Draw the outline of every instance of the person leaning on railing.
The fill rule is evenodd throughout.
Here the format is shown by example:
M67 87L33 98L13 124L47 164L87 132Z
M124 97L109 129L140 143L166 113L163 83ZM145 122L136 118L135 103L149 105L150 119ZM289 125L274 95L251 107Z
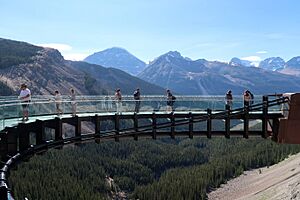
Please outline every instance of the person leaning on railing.
M28 89L26 84L22 84L21 87L21 89L20 94L18 98L21 100L22 106L22 115L23 113L22 121L27 121L29 120L28 116L29 118L29 104L31 100L31 91Z
M251 99L251 96L248 90L246 90L243 95L244 103L244 107L249 107Z

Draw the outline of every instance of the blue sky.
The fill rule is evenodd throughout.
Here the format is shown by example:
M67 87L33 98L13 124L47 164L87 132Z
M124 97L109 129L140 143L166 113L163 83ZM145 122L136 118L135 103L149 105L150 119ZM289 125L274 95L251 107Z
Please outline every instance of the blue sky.
M123 47L136 56L146 62L152 60L156 57L171 50L177 50L184 56L194 59L204 58L210 60L228 61L233 57L247 58L249 60L255 61L274 56L280 56L286 60L300 55L299 47L300 43L300 0L146 0L50 0L0 0L0 37L4 38L24 41L35 44L58 47L65 58L79 60L88 55L114 46Z

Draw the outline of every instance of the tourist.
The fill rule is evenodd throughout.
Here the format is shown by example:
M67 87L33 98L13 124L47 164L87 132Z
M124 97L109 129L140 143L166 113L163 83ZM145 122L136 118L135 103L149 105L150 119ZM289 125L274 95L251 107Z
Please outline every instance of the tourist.
M57 115L61 115L63 112L61 108L62 103L62 99L61 95L58 90L56 90L54 96L54 98L56 106L56 113Z
M115 96L117 113L120 113L121 115L122 109L122 98L121 91L119 88L117 89L116 90Z
M138 113L140 108L140 92L139 88L137 88L133 95L134 96L135 104L135 113Z
M176 98L176 97L172 95L171 91L168 89L167 89L166 93L167 91L167 112L173 112L174 110L174 105Z
M249 105L251 100L251 96L248 90L246 90L243 95L244 105L244 107L249 107Z
M18 98L21 100L22 108L22 115L23 113L22 121L27 121L29 120L28 116L29 118L29 104L31 100L31 91L28 89L26 84L22 84L21 87L21 89L20 94Z
M72 87L70 90L70 99L72 110L72 115L73 117L77 115L76 114L77 105L75 91Z
M231 110L232 109L233 101L232 91L230 90L228 90L225 96L226 104L227 107Z

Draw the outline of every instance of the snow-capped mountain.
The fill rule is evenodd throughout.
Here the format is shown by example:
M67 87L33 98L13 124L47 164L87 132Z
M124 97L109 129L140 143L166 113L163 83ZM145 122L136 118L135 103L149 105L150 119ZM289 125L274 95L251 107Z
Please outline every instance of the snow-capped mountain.
M234 66L242 66L251 67L255 67L255 64L250 61L237 58L238 57L235 57L231 59L229 63L229 65Z
M224 94L228 89L232 89L235 94L241 94L245 89L249 89L257 94L276 93L289 92L300 90L300 77L284 75L275 71L269 71L256 67L246 67L242 65L234 65L216 61L208 61L204 59L195 60L195 61L188 60L181 56L179 52L168 52L149 63L149 65L137 76L142 79L161 86L161 87L168 88L175 92L182 94L190 94L194 95L207 94Z
M282 70L284 67L286 63L285 62L282 58L278 57L271 57L269 58L268 58L264 60L259 63L259 67L267 70L275 71Z

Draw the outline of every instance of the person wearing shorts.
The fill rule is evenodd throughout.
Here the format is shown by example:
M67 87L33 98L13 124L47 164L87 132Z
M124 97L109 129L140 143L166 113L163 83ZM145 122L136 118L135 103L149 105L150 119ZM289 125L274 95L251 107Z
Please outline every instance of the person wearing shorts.
M19 96L20 101L21 100L22 110L23 118L22 116L22 121L28 121L29 113L29 106L31 99L31 91L28 89L26 84L22 84L21 87L20 95Z

